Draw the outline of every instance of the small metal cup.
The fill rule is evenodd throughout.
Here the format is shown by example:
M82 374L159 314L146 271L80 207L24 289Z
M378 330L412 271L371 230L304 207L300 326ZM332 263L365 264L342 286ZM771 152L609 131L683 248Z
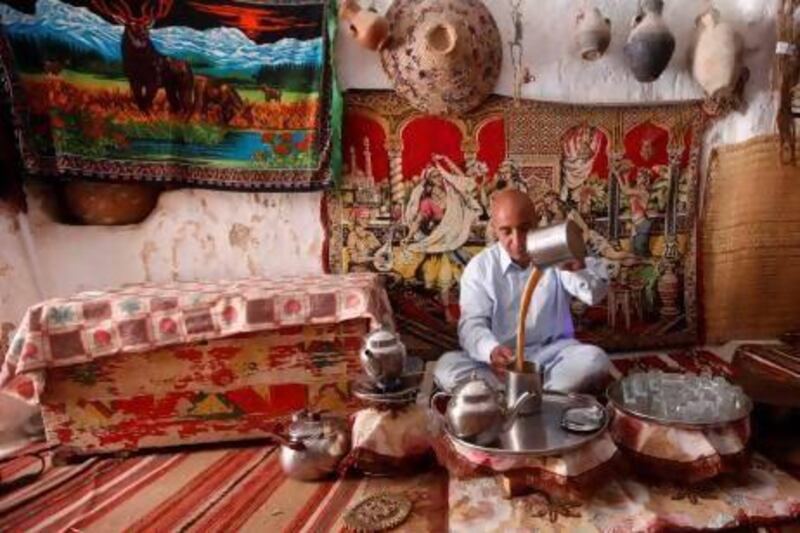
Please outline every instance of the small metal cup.
M517 411L519 417L536 413L541 409L543 382L541 369L536 363L526 361L523 368L523 372L517 372L515 363L512 363L507 370L506 375L506 405L509 410L513 409L520 397L527 392L533 395L521 404Z

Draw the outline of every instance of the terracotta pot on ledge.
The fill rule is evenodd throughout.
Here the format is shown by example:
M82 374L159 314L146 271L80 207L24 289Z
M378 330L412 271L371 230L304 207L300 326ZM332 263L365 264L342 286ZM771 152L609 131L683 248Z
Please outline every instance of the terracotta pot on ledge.
M65 183L61 189L61 196L64 205L71 216L75 218L77 222L87 225L124 225L141 223L151 213L157 203L162 188L154 185L137 183L124 184L92 182L88 181L76 180Z

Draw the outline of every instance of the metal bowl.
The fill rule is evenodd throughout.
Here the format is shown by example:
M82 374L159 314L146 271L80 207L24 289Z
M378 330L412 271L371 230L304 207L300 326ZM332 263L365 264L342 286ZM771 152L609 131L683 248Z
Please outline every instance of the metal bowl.
M579 448L605 432L609 422L609 417L607 412L602 423L594 432L576 432L567 430L562 427L562 419L565 411L572 408L596 406L601 409L605 409L591 396L580 394L567 394L545 391L542 398L541 408L539 412L520 417L508 430L500 434L498 441L489 446L481 446L456 437L448 429L446 423L444 429L448 437L458 446L464 449L496 456L513 458L557 455Z
M621 380L618 380L608 386L606 394L610 404L618 410L624 413L643 420L664 425L686 429L704 429L725 426L742 420L749 417L753 407L750 397L744 396L744 401L745 405L743 414L729 418L720 418L711 422L690 422L661 417L652 414L626 405L623 399L622 385Z

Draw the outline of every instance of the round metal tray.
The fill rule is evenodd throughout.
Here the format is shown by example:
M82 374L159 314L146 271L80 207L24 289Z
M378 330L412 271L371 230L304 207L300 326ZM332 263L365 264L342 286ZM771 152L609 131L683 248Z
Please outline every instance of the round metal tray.
M753 404L749 397L745 396L745 405L744 414L734 417L725 419L721 418L712 422L689 422L660 417L653 415L649 413L626 406L623 400L623 396L621 380L618 380L608 386L606 393L610 404L620 411L624 413L646 421L679 428L696 430L701 429L705 429L723 426L737 422L749 417L753 408Z
M476 451L499 456L540 456L557 455L583 446L603 433L609 424L609 417L607 412L600 427L592 432L574 432L563 429L561 424L564 411L574 407L582 407L595 406L604 409L592 396L577 394L565 394L553 392L545 392L542 399L541 410L533 414L519 417L509 430L501 434L495 446L480 446L459 438L452 434L446 424L444 424L448 437L463 447Z
M415 401L420 388L422 377L422 373L408 373L400 378L399 386L395 389L390 391L385 391L376 386L374 382L368 377L364 375L359 376L353 381L351 390L354 396L359 399L366 402L375 404L396 405L411 403Z

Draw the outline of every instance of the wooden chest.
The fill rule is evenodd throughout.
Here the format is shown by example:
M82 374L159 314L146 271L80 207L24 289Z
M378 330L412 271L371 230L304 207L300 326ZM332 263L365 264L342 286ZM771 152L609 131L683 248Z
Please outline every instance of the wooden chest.
M189 284L127 288L116 292L96 293L41 304L30 310L8 353L0 382L25 373L34 378L49 441L59 443L79 453L89 453L248 439L264 437L296 410L307 407L347 412L355 407L348 384L360 371L358 355L365 333L381 324L392 326L387 297L376 276L359 274L266 281L251 280L234 284Z

